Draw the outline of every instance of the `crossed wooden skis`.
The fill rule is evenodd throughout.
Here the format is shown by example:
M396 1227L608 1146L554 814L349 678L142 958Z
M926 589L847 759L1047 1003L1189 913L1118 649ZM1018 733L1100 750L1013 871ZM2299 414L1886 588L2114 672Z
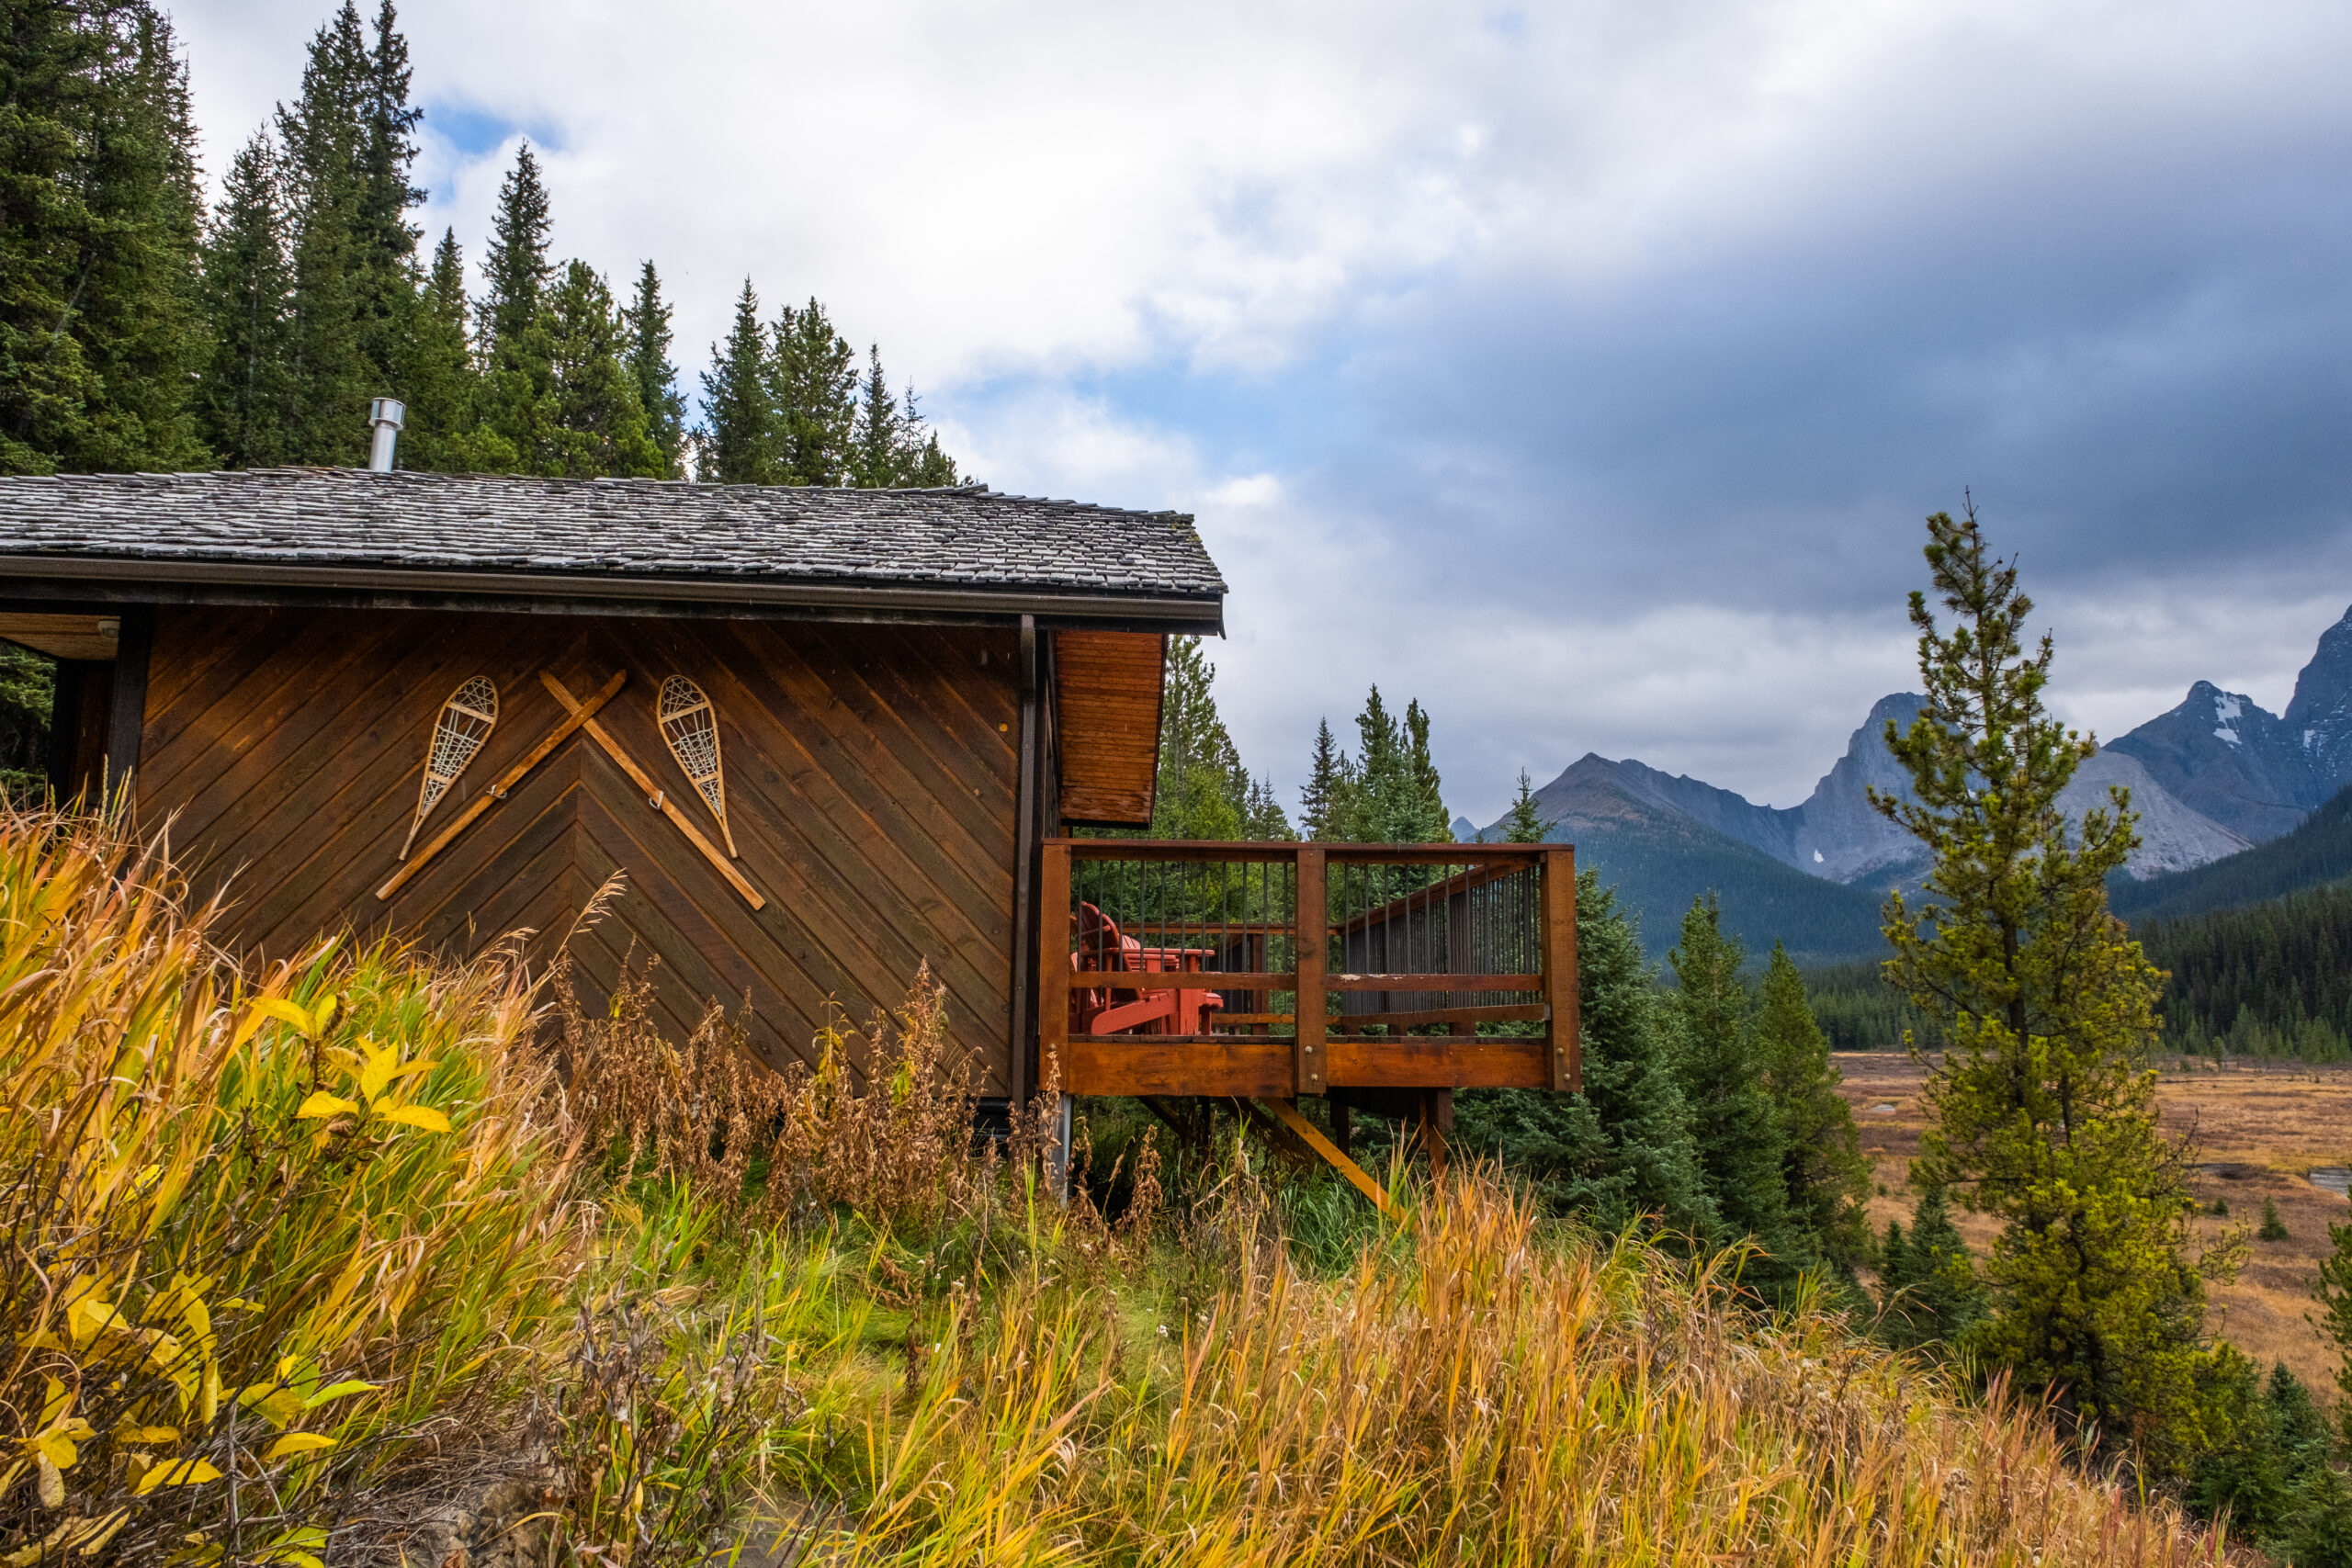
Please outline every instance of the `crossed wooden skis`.
M542 671L539 678L564 710L567 716L521 758L466 806L425 847L409 858L375 895L380 900L388 900L498 800L503 800L524 777L575 731L584 731L631 780L653 808L660 810L755 910L763 908L765 899L636 762L594 716L626 684L627 671L618 671L584 702L578 699L553 675Z

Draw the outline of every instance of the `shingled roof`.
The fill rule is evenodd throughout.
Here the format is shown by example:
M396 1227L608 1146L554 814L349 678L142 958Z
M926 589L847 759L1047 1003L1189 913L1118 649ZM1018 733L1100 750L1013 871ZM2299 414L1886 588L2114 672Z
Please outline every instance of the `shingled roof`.
M0 578L388 589L438 587L457 594L722 603L848 604L865 596L943 608L1014 606L1169 620L1218 618L1225 584L1189 517L1003 494L980 487L888 491L291 468L207 473L0 478Z

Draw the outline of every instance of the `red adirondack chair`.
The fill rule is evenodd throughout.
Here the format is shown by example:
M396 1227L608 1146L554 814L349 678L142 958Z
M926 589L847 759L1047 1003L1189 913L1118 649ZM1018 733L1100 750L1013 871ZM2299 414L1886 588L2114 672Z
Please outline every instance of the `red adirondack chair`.
M1073 1034L1197 1034L1208 1032L1209 1015L1222 1009L1223 1000L1215 991L1170 987L1135 991L1108 987L1072 990L1070 997L1070 1030ZM1091 904L1082 902L1072 920L1077 931L1077 949L1070 959L1074 972L1148 974L1202 972L1203 961L1216 950L1207 948L1148 947L1121 932L1116 923Z

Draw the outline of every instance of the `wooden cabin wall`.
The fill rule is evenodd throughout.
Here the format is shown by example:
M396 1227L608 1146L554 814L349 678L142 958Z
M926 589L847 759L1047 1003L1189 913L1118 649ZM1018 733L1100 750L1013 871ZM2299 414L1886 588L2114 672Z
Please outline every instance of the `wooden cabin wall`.
M626 890L602 922L571 940L583 1002L601 1009L628 960L652 959L661 1026L682 1038L712 998L748 1017L754 1043L772 1059L806 1058L831 999L857 1017L902 998L920 962L947 985L951 1030L986 1094L1008 1091L1019 682L1013 631L786 622L167 607L157 610L137 788L142 821L171 816L174 848L202 890L230 883L229 940L263 959L292 955L330 930L415 934L439 950L468 953L525 926L537 931L540 960L610 872L627 874ZM698 682L717 709L737 868L767 899L756 913L586 735L574 734L385 905L373 895L400 863L435 717L458 684L479 673L497 682L501 707L492 735L424 824L420 847L564 716L539 674L546 670L582 700L624 669L628 680L598 718L715 843L718 825L665 748L654 716L661 682L674 671Z

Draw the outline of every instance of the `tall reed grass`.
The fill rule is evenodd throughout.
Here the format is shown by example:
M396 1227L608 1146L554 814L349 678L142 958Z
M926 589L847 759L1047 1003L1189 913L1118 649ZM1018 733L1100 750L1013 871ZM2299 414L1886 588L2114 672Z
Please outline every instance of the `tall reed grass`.
M191 907L157 852L109 820L18 814L0 822L0 1416L15 1454L0 1479L0 1549L9 1562L53 1558L311 1562L328 1545L338 1498L389 1459L394 1438L496 1400L543 1323L562 1310L581 1247L570 1179L574 1154L545 1071L526 1050L533 989L509 956L438 968L393 945L354 950L334 942L249 983L209 942L218 909Z
M844 1564L1887 1564L1894 1566L2223 1562L2225 1542L2088 1469L2030 1409L1963 1393L1812 1305L1767 1322L1740 1305L1723 1271L1549 1224L1495 1171L1463 1172L1433 1191L1393 1172L1394 1217L1264 1184L1239 1146L1182 1192L1166 1192L1148 1145L1120 1224L1042 1190L1033 1113L1009 1152L975 1145L935 985L861 1029L827 1030L815 1072L769 1074L717 1017L687 1043L660 1041L636 987L596 1019L555 1004L508 952L442 965L397 946L323 942L301 962L245 976L210 944L219 911L191 906L157 853L113 824L20 815L0 820L0 1562L314 1563L398 1562L416 1517L399 1504L430 1449L505 1443L529 1479L529 1528L503 1550L534 1568L687 1568L745 1546L759 1499L788 1561Z

